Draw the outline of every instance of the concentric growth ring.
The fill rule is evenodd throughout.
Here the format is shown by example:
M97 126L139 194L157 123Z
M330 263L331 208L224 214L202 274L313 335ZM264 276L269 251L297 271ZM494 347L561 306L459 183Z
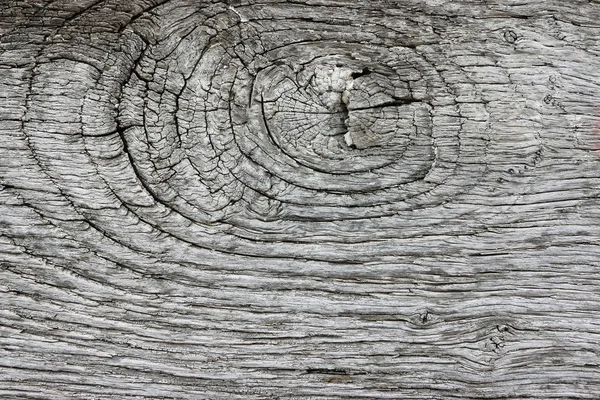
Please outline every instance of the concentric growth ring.
M258 196L277 202L284 212L288 205L294 209L290 216L310 218L319 206L336 207L346 218L361 218L360 206L383 204L402 210L410 200L418 206L422 197L451 175L458 155L457 131L447 140L435 141L442 135L434 129L433 118L445 108L435 88L444 88L444 83L435 69L414 49L390 44L390 40L370 33L345 32L334 25L315 22L282 32L268 26L272 16L259 15L250 8L235 10L227 10L205 19L195 13L177 27L181 41L167 40L147 48L126 84L120 109L120 124L127 128L125 134L136 168L148 175L144 179L154 193L173 193L163 201L187 216L231 215L251 209ZM171 23L162 18L160 24L164 26Z
M115 39L120 52L94 63L95 86L85 92L82 110L84 148L104 185L121 201L131 215L162 233L192 245L241 254L259 255L272 250L285 257L290 250L275 245L283 240L295 242L293 257L337 252L339 258L352 257L356 249L329 248L351 233L353 241L399 237L410 212L412 232L427 231L428 226L415 226L419 213L436 213L438 221L461 217L445 206L466 195L486 177L488 154L502 151L501 143L491 143L484 105L476 90L470 92L468 105L458 101L464 85L470 78L438 49L417 26L383 27L374 17L362 16L353 24L337 24L335 8L324 10L323 19L292 19L294 4L232 7L219 3L201 7L181 1L171 1L128 23ZM418 45L404 38L419 37L424 41ZM478 120L470 120L468 114L475 109Z

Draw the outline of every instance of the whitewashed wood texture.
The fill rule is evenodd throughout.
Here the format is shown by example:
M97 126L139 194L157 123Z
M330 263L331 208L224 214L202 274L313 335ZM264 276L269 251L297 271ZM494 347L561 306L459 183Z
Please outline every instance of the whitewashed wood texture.
M600 3L596 1L322 1L57 0L0 1L0 397L12 399L382 399L600 399Z

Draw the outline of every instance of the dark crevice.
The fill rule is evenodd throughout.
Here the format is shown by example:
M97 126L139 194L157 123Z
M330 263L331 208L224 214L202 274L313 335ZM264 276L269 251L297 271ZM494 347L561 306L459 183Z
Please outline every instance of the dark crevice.
M349 375L348 371L342 369L334 368L307 368L305 373L308 374L318 374L337 375Z
M351 107L350 111L358 111L372 109L376 109L388 107L395 107L399 106L406 105L417 102L421 102L421 100L415 99L411 97L394 97L394 100L382 103L377 105L352 108Z
M349 119L349 111L347 103L341 99L340 100L340 112L341 116L340 118L343 124L344 128L340 135L344 135L348 133L349 129L348 123ZM356 146L352 145L348 146L353 149L357 147Z
M362 71L352 73L351 76L352 79L356 79L363 76L368 75L372 72L370 69L365 67Z

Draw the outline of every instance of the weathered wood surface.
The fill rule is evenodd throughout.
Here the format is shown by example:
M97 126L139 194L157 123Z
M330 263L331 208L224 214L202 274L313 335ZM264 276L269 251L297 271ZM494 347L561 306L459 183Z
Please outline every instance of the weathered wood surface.
M179 398L183 399L390 398L438 399L459 398L600 398L600 4L596 1L339 1L333 0L226 2L171 0L1 1L0 10L0 392L1 398L88 399Z

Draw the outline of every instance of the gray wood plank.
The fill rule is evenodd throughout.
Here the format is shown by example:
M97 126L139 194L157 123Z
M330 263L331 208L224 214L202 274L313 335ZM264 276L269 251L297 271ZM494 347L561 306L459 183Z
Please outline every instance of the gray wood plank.
M86 2L3 0L0 11L0 398L186 399L450 399L596 399L600 397L600 4L596 1L396 1L358 2L332 0L278 1L91 0Z

